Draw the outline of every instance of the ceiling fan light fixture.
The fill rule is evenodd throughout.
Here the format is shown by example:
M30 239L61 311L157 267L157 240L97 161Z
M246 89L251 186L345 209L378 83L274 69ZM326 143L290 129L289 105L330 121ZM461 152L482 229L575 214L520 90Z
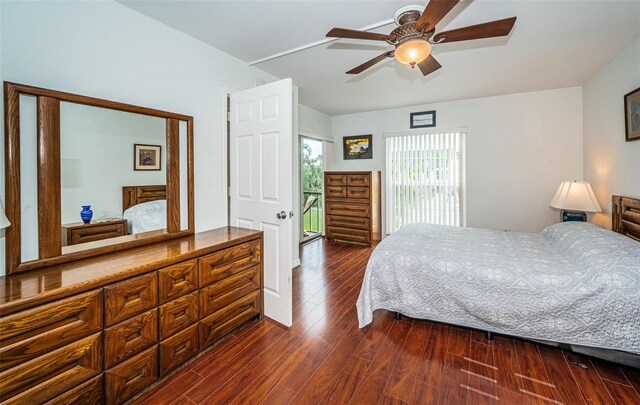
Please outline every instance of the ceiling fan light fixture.
M429 55L431 51L431 44L425 38L416 38L401 43L396 46L394 56L397 61L403 64L412 66L412 67L426 59Z

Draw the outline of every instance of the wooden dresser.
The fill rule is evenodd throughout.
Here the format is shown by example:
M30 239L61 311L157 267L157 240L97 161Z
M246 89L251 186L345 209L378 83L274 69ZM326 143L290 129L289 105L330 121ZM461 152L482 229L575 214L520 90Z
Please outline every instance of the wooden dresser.
M324 180L325 204L325 230L327 238L333 240L371 245L373 241L380 241L381 223L380 186L380 171L371 172L325 172Z
M228 227L172 240L0 278L0 404L122 404L160 380L246 322L262 314L262 232Z

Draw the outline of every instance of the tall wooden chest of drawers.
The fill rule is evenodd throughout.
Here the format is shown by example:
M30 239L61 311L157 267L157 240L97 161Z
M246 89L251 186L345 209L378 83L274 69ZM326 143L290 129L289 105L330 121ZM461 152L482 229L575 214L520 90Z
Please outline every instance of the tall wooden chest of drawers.
M325 230L327 239L346 242L370 245L381 238L380 171L366 172L335 172L325 172L324 181L325 203Z

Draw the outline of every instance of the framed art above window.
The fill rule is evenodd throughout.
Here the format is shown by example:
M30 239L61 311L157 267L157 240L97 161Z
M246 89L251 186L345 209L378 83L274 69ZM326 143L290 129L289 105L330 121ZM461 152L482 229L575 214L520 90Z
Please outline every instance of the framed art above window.
M624 96L625 110L625 130L626 141L640 140L640 88L637 88Z
M410 113L410 129L419 128L428 128L436 126L436 113L435 109L430 111L427 111Z

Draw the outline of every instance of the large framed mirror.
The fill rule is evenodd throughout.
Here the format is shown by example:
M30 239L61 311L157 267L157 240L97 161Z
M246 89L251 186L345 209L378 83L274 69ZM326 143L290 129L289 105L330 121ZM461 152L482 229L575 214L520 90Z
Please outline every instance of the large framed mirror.
M6 231L6 264L7 274L75 260L187 235L194 233L193 150L193 120L191 116L37 87L4 82L5 118L5 210L11 225Z

